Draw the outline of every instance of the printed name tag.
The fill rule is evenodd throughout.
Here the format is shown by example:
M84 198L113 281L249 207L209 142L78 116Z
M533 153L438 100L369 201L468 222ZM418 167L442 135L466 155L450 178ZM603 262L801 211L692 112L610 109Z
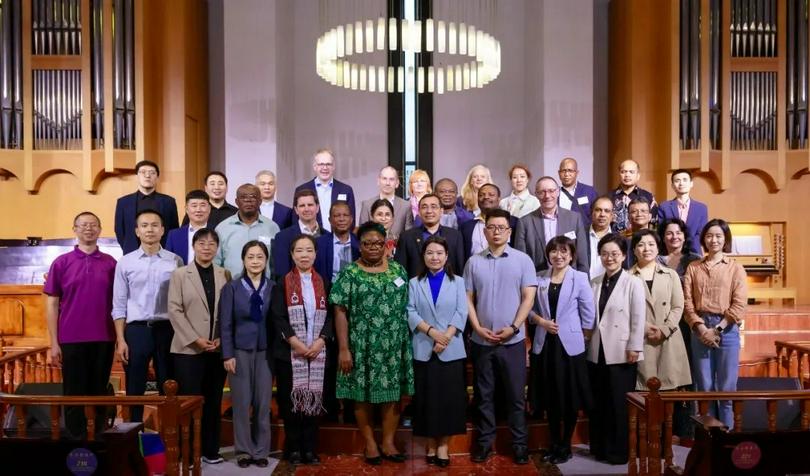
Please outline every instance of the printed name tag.
M564 236L573 240L576 240L576 232L574 231L570 231L566 233L565 232Z
M581 205L587 204L589 201L589 200L587 196L582 196L584 197L578 197L577 202Z
M346 201L347 199L347 195L345 194L338 194L337 196L337 200L340 201Z
M405 282L401 277L397 277L394 281L394 284L398 287L400 287L405 284Z

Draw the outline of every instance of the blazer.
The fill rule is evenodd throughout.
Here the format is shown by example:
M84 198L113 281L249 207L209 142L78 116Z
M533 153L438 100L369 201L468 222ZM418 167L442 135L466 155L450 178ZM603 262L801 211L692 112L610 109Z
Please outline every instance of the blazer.
M592 329L595 321L595 305L588 275L569 266L564 276L556 309L556 321L559 326L558 335L564 349L569 356L576 356L585 352L585 343L583 329ZM538 290L535 311L544 319L550 319L551 315L548 292L551 280L551 269L538 273ZM531 352L538 355L543 349L547 333L544 327L538 325L535 330Z
M347 201L349 205L352 218L356 216L355 200L353 190L351 186L335 179L333 179L332 193L331 195L332 203L338 200L338 195L346 195L345 201ZM309 189L317 192L315 182L316 178L315 178L298 186L295 190L296 192L303 189ZM319 210L317 218L319 225L323 225L322 213L326 213L328 216L329 210Z
M266 321L268 317L272 289L275 285L274 281L268 279L262 294L263 303L262 308L263 322L254 322L250 316L250 300L251 292L247 290L239 277L226 283L221 292L218 321L220 326L220 332L223 361L235 356L235 350L261 351L267 349L269 341Z
M475 219L475 215L471 212L467 210L461 205L456 205L454 212L456 214L457 222L457 226L460 228L463 224ZM414 217L413 227L419 227L423 224L420 216L416 215L418 216Z
M538 272L549 268L548 262L545 251L547 241L545 234L541 208L534 212L519 219L515 232L515 248L526 253L531 257ZM577 270L588 273L590 262L588 258L588 242L586 229L579 214L575 212L557 207L557 235L564 235L574 239L576 247L576 255L572 260L572 264Z
M598 364L600 344L603 347L606 365L626 363L626 351L636 351L640 352L638 361L644 360L643 347L645 324L645 285L642 280L623 270L605 306L604 315L600 315L598 306L603 280L606 275L602 274L591 280L597 319L587 351L587 360Z
M394 259L406 269L409 278L416 276L423 267L424 263L421 253L423 228L422 226L412 228L401 235L398 241ZM464 255L462 238L460 234L457 230L444 226L440 226L437 233L448 241L449 254L448 260L453 269L454 273L463 273L464 267Z
M196 264L192 263L174 270L170 279L168 298L168 316L174 330L170 351L173 353L194 355L202 352L191 345L199 338L214 339L220 336L217 310L219 305L222 287L231 279L230 273L222 267L213 265L215 292L214 307L213 312L209 312L208 302ZM211 315L214 319L213 330L213 336L210 336L210 325Z
M295 215L292 208L275 201L273 208L273 216L271 218L279 227L282 230L293 225L296 220L294 220Z
M334 252L333 241L334 237L333 233L329 232L320 236L316 242L316 247L317 251L314 266L317 273L323 278L325 282L331 282L333 272ZM359 240L352 232L350 235L351 256L353 261L357 260L360 256L359 247Z
M139 247L140 243L135 233L135 222L137 211L137 192L120 197L117 201L115 212L115 232L117 240L122 249L124 254L130 253ZM164 229L164 234L161 240L161 244L165 247L169 231L178 228L178 216L176 203L173 197L154 191L157 210L161 215L163 219Z
M409 300L407 305L408 323L412 333L413 356L414 360L426 362L430 359L433 353L434 340L421 332L415 330L422 321L442 332L452 325L457 329L455 336L451 339L446 349L437 355L440 360L447 362L465 358L466 354L464 346L463 333L468 314L467 299L464 281L460 275L456 275L452 282L445 274L435 305L433 299L428 277L421 279L415 277L409 280Z
M669 390L691 384L692 380L685 343L679 325L684 307L684 296L680 279L676 271L656 263L653 280L652 291L645 284L646 316L646 324L658 326L666 339L661 343L654 345L649 343L645 337L644 348L645 360L639 363L636 389L647 390L646 381L655 375L661 382L661 390ZM629 273L640 278L638 267L634 266Z
M580 215L587 230L591 223L591 208L594 201L598 198L598 194L594 187L580 182L578 180L573 196L566 190L562 187L560 187L560 195L566 194L572 202L571 210L580 214ZM583 203L580 203L580 199Z
M179 256L185 265L189 264L188 241L188 233L189 225L184 225L179 228L169 231L165 249Z
M272 347L272 353L267 354L268 360L272 358L291 363L291 347L287 339L295 334L290 323L286 300L286 292L283 278L274 287L272 294L270 310L271 318L266 322L268 336L273 336ZM327 314L321 331L317 337L323 338L328 347L333 340L335 334L334 329L333 306L327 306ZM324 279L325 292L328 298L331 285L329 280Z
M475 227L479 220L473 219L460 225L459 230L462 236L464 251L464 262L466 263L472 255L472 239ZM510 216L510 226L513 231L510 237L509 244L510 246L514 247L514 243L516 234L514 231L518 222L518 218L514 216Z
M414 221L411 209L410 202L395 195L393 199L393 221L390 228L389 233L393 238L399 237L404 231L413 227ZM365 200L361 203L361 209L358 221L358 225L362 224L370 220L370 214L371 208L374 202L379 199L379 195Z
M274 278L285 275L291 270L293 265L289 249L291 244L294 239L303 234L297 221L293 225L281 230L273 239L271 250L272 262L272 274Z
M708 221L708 212L707 205L690 198L690 203L686 223L691 245L691 251L699 256L703 257L703 253L700 241L700 235L704 226ZM680 218L677 199L662 202L658 208L658 225L662 224L664 220L671 218Z

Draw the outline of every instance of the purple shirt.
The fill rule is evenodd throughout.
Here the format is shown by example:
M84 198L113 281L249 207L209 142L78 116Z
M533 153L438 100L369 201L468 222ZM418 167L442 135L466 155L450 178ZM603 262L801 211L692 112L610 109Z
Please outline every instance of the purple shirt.
M92 254L86 254L76 246L73 251L59 256L51 265L43 291L47 295L60 298L57 335L59 344L87 342L108 342L116 340L113 322L109 317L112 310L112 294L116 261L112 256L101 252L97 249Z

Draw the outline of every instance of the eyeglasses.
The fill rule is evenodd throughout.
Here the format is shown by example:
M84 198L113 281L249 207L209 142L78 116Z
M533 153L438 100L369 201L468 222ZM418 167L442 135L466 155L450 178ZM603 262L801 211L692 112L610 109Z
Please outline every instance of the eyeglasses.
M155 176L157 175L157 171L148 169L142 169L138 171L138 174L144 176Z
M650 214L650 211L649 210L641 209L639 210L635 209L631 211L630 210L630 215L645 215Z
M548 189L536 190L536 194L539 195L552 195L557 192L557 191L556 187L555 189Z
M332 163L316 163L315 166L319 168L330 168L334 166L334 164Z
M83 229L96 229L100 227L97 223L77 223L74 225L76 228Z
M577 172L577 170L573 169L560 169L558 172L561 174L572 174Z
M614 252L607 253L609 252L604 252L600 253L600 257L604 258L605 259L611 258L615 259L619 259L622 257L622 253L617 251L614 251Z
M361 241L361 245L366 248L374 249L375 248L381 248L385 246L385 241Z
M508 226L507 226L486 225L486 230L492 233L504 233L509 230L512 229Z

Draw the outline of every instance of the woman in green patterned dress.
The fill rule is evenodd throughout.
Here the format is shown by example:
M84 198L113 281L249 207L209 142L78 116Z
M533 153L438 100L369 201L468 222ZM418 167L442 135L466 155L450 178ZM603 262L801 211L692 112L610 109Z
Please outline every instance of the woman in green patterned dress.
M399 422L399 404L401 396L413 394L414 385L412 363L412 354L406 309L408 298L408 281L406 271L396 262L387 260L385 253L385 230L381 225L369 222L360 226L357 234L360 242L360 258L340 272L330 292L330 302L335 305L335 320L339 349L339 373L337 379L337 397L354 400L357 425L366 442L365 459L368 464L379 465L383 458L396 462L403 462L406 457L394 445L394 436ZM383 417L383 435L381 448L375 442L372 426L374 405L380 405Z

